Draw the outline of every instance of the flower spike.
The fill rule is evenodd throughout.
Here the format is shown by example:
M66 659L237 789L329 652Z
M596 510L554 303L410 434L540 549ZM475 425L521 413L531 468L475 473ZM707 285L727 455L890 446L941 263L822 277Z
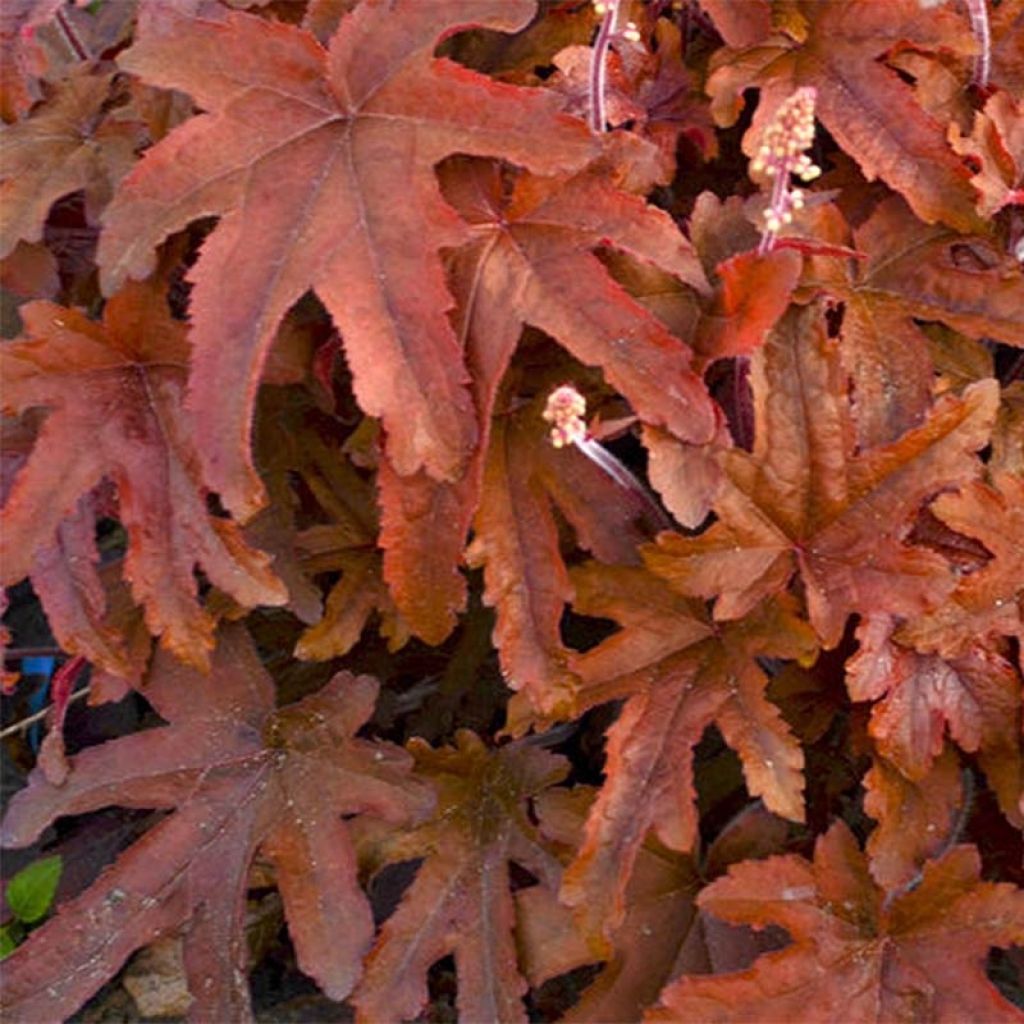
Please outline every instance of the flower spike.
M762 255L772 249L779 231L793 220L793 212L802 209L804 205L803 189L790 188L790 176L795 175L804 182L809 182L821 175L821 169L807 156L806 151L812 144L815 130L814 117L816 90L811 87L801 87L782 103L765 132L759 150L750 165L751 176L772 181L771 202L763 214L764 228L759 251Z

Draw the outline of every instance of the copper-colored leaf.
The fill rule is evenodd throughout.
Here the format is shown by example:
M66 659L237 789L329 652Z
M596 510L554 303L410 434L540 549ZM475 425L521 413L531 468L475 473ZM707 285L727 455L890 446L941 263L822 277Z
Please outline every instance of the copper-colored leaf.
M650 827L669 848L686 852L693 847L697 823L692 775L693 748L713 721L742 759L748 789L777 814L803 821L803 752L765 693L768 681L757 657L810 657L816 648L812 632L784 604L770 603L741 622L714 629L697 603L679 597L661 580L642 569L590 565L573 573L577 611L618 620L624 629L573 661L572 666L583 682L582 706L624 695L630 697L608 735L606 779L588 819L584 842L563 883L563 899L577 908L587 935L599 950L622 918L625 891L639 847Z
M592 251L600 245L618 247L664 268L698 288L705 287L704 274L687 241L667 215L610 184L607 168L591 168L579 175L545 179L513 174L492 163L462 159L446 162L440 175L445 195L471 227L473 238L451 261L452 290L460 301L457 322L473 377L473 394L486 444L497 386L524 324L550 333L584 364L597 365L646 422L663 425L678 437L697 442L708 441L716 424L713 407L701 381L689 368L690 350L614 281ZM399 604L421 636L438 643L451 629L454 614L465 598L456 566L470 520L480 499L481 466L475 458L458 481L436 484L425 474L402 478L386 467L380 477L386 576Z
M779 248L762 256L753 251L743 252L722 261L717 267L718 285L714 303L701 320L696 346L702 358L708 362L717 359L748 355L762 344L769 331L785 312L799 277L802 263L799 254L792 250Z
M790 310L752 361L756 419L754 452L731 450L721 457L727 479L714 505L720 521L695 538L664 534L648 562L684 594L717 598L715 613L717 619L740 618L766 596L783 589L796 569L802 574L811 621L826 647L838 642L847 616L854 611L924 612L938 603L954 586L945 562L931 553L903 542L921 505L943 487L971 478L981 468L972 453L986 443L999 399L996 381L979 382L960 399L940 399L923 425L886 446L855 454L848 395L836 348L828 339L820 307Z
M900 628L897 638L921 651L932 651L947 657L956 656L990 637L1015 636L1024 639L1024 478L1005 472L996 474L993 486L978 480L965 485L959 492L940 495L932 505L932 511L947 525L959 533L978 539L993 556L987 564L963 576L950 598L930 614L912 620Z
M651 262L700 290L707 289L703 271L687 239L663 212L612 186L601 164L578 175L547 179L521 176L507 183L497 167L479 162L453 162L442 179L447 197L472 227L477 260L463 270L472 274L476 286L468 315L496 321L499 315L542 329L563 344L582 363L601 366L610 384L626 397L643 421L666 427L678 437L698 443L709 440L715 426L711 403L700 381L689 368L689 350L614 281L591 251L600 245L614 247Z
M130 168L143 138L142 125L104 114L112 98L113 73L79 69L63 82L52 97L34 110L31 117L3 131L0 140L0 258L11 252L19 240L37 243L42 237L43 225L53 202L70 193L84 189L89 217L96 217L109 200L118 181Z
M838 822L817 842L813 864L793 855L742 863L699 895L699 906L726 920L761 927L771 924L786 928L793 942L781 951L760 957L748 971L709 977L683 977L664 990L662 1005L646 1014L646 1022L800 1020L880 1022L913 1018L947 1022L1020 1020L1020 1013L986 977L984 963L990 947L1024 942L1024 894L1012 885L980 881L980 857L975 847L957 846L942 858L925 864L921 884L887 904L869 876L866 862L846 824Z
M911 884L918 876L925 861L945 851L957 837L955 832L962 823L960 814L965 798L959 762L952 748L947 746L933 762L924 777L913 781L880 757L876 757L864 780L864 811L877 821L877 826L868 839L866 850L872 877L884 889L892 891Z
M146 614L147 627L182 659L201 666L212 643L213 621L197 601L196 567L244 606L282 603L287 595L269 568L269 558L246 546L235 523L209 514L198 471L196 444L180 409L189 354L184 325L171 319L157 283L130 285L107 303L102 324L93 322L79 312L42 301L22 306L27 338L0 348L5 406L18 411L41 406L50 410L32 454L18 474L0 516L4 581L14 582L36 571L34 557L52 549L81 498L103 479L111 481L118 491L118 514L129 538L123 573ZM95 558L90 539L78 553Z
M562 1019L567 1022L621 1024L639 1020L644 1008L652 1003L671 974L673 966L692 940L696 924L695 896L699 885L695 856L670 851L651 836L639 851L627 892L628 913L613 938L614 951L598 978L585 989L582 997ZM543 834L571 848L578 846L594 794L584 786L572 790L552 789L537 800L537 812ZM590 962L595 957L573 930L577 942L575 966Z
M982 238L966 238L943 227L923 225L896 196L882 203L854 233L851 240L864 259L843 261L825 257L813 259L804 279L805 286L824 289L843 302L841 352L855 389L857 434L863 445L885 444L921 422L930 403L933 375L926 338L914 320L940 321L972 338L992 338L1024 346L1024 273L1019 266ZM845 226L834 207L821 210L816 227L841 244L847 241Z
M533 402L494 423L484 474L480 505L474 522L475 536L467 555L470 564L484 566L485 601L498 610L495 637L506 681L513 689L526 691L536 712L557 718L571 711L577 679L569 666L570 653L560 637L561 616L573 593L560 549L558 525L552 506L556 506L574 528L580 545L609 564L639 562L638 544L648 536L640 525L647 510L639 495L620 484L573 447L555 450L549 442L539 403Z
M209 443L202 456L206 477L231 510L248 518L265 500L248 451L253 401L265 357L280 319L308 288L315 289L341 331L357 397L366 411L383 419L389 457L402 475L424 468L440 480L458 475L475 441L477 429L458 341L445 315L450 303L437 250L463 241L466 232L439 194L432 167L452 151L506 157L542 173L580 165L595 149L583 125L558 115L554 95L501 84L433 55L440 40L472 24L507 30L522 26L535 9L531 0L456 0L442 4L409 0L398 5L362 4L343 19L327 50L300 28L233 11L184 16L175 5L147 5L134 43L120 59L122 66L155 84L188 91L204 110L151 149L123 184L107 215L98 258L109 290L127 276L148 273L154 244L194 219L216 213L221 219L191 273L194 357L190 388L190 409Z
M427 1001L426 973L433 962L454 953L458 978L459 1019L470 1021L526 1021L522 999L527 987L518 967L514 933L515 910L509 886L509 863L514 862L531 872L554 901L561 867L528 817L528 800L563 778L568 767L563 759L524 743L489 752L477 736L463 730L457 737L457 748L432 749L421 740L411 743L420 776L430 779L438 790L438 813L430 822L397 836L383 858L394 861L426 857L394 914L386 922L366 964L366 971L353 997L361 1022L385 1024L415 1017Z
M274 711L274 688L242 626L223 631L208 679L160 653L145 686L146 697L169 725L88 748L71 759L72 772L62 787L50 786L38 770L12 802L1 833L6 844L27 845L55 818L115 804L174 810L117 860L91 887L65 906L5 962L5 1011L17 1021L67 1017L112 975L132 951L185 924L185 964L192 996L192 1021L251 1020L243 916L251 860L258 850L273 864L299 964L336 1000L351 990L374 930L369 905L357 882L355 857L341 816L366 812L398 821L430 810L430 792L407 776L411 759L396 747L353 737L371 714L379 685L371 677L339 673L324 689L302 701Z
M990 217L1007 205L1024 205L1024 111L1007 92L995 92L987 101L983 110L975 113L971 135L964 137L956 125L950 125L950 140L955 152L971 158L976 162L977 171L970 180L978 194L978 209L981 216Z
M945 729L961 748L970 752L988 749L1002 757L1019 745L1020 683L1015 667L1002 654L979 644L948 660L933 654L921 654L891 639L892 623L886 615L869 615L857 630L861 650L847 662L847 685L853 700L879 699L872 709L870 731L881 753L911 780L922 780L943 748Z

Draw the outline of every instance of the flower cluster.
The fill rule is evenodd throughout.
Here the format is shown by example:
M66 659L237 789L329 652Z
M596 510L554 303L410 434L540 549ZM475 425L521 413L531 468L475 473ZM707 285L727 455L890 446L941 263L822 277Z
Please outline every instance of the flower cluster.
M586 438L587 431L584 419L586 412L586 402L582 395L571 385L562 385L554 390L548 397L543 415L545 421L552 424L550 436L554 448L560 448L573 444L578 444Z
M807 156L806 151L812 144L815 130L814 117L816 90L810 87L802 87L782 103L765 132L759 149L750 166L751 175L772 180L772 191L770 204L763 214L765 228L761 245L762 253L771 249L777 234L783 226L792 222L794 211L799 211L804 205L804 192L798 188L790 188L790 176L795 175L806 183L821 175L821 169Z

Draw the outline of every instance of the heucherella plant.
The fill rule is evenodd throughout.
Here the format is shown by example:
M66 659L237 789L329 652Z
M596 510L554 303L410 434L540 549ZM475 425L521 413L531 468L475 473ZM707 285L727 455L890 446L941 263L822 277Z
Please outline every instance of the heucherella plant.
M191 1024L263 1020L578 1021L1021 1021L1024 987L1012 976L1024 943L1021 642L1024 638L1024 391L1024 87L1014 0L560 0L0 0L0 575L2 716L6 800L0 842L36 865L8 883L0 917L3 1019L22 1022L124 1017L125 984L166 966L187 988Z

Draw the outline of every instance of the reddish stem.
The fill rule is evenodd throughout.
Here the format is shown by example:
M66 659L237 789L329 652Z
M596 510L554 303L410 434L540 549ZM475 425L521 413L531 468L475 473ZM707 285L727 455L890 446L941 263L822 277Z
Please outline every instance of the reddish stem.
M55 15L55 21L67 44L80 61L87 62L92 59L88 50L79 38L76 32L63 11L58 9Z

